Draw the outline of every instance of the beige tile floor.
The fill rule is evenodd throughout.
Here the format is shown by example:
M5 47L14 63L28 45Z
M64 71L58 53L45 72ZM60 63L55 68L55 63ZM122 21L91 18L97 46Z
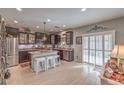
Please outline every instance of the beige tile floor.
M41 72L37 75L31 71L32 70L28 67L23 68L19 66L12 67L10 68L11 76L7 81L7 84L11 85L15 84L13 85L25 85L23 84L28 85L95 85L100 84L100 80L98 76L99 74L99 69L95 70L94 71L94 66L93 66L86 64L79 63L73 62L68 62L62 61L62 62L61 66L51 69L45 72Z

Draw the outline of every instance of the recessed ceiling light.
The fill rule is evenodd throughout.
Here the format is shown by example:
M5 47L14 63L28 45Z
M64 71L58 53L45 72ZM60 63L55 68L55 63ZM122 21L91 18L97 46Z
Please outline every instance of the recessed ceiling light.
M16 10L21 11L23 10L20 8L16 8Z
M63 27L66 27L66 25L63 25Z
M36 28L39 28L39 26L36 26Z
M16 20L14 20L14 23L18 23L18 21Z
M82 8L81 11L84 11L82 12L86 11L86 8Z
M51 19L47 18L47 22L51 22Z

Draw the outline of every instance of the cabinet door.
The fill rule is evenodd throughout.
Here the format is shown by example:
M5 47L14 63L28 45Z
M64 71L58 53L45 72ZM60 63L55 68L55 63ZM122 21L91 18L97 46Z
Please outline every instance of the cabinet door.
M19 63L22 63L31 61L30 54L29 55L28 51L19 51Z
M19 44L27 44L28 42L27 38L28 39L27 37L27 33L20 32L19 35Z
M103 35L96 35L96 65L103 66L103 45L104 47L103 42Z
M8 35L12 35L14 37L18 37L19 31L19 29L17 28L10 27L6 27L7 36Z
M66 44L69 45L73 44L73 32L66 32Z
M51 35L51 44L55 44L55 36L53 35Z
M30 33L29 35L28 33L28 43L33 44L35 43L35 34Z
M41 33L37 32L35 33L36 37L36 41L38 39L41 39Z
M46 44L50 44L50 35L46 34L47 39L45 43Z
M55 44L59 44L60 42L60 36L59 35L55 35Z
M37 43L41 43L42 39L44 35L44 33L36 32L35 35L35 42Z
M52 34L51 36L50 34L50 39L51 43L50 41L51 44L56 44L60 43L60 39L61 39L59 35Z

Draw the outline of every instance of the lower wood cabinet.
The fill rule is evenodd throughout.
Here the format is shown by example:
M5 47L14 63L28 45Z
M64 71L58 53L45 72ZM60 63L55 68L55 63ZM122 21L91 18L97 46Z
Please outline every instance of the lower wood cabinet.
M67 61L73 61L74 59L74 50L64 50L63 53L63 59Z
M58 54L60 55L60 59L63 60L63 50L57 50L59 51Z
M31 60L30 54L28 52L30 51L19 51L19 63L30 62Z

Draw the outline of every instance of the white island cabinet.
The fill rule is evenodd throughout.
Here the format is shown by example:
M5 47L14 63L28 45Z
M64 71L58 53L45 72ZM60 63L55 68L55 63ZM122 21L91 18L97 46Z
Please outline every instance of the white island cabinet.
M41 51L29 52L31 55L31 69L36 72L36 71L38 67L35 66L39 66L35 64L39 64L35 62L37 62L36 59L39 58L46 58L46 60L48 59L47 58L51 56L55 56L58 55L58 51L48 50L43 50ZM46 61L46 62L47 62L48 61Z

